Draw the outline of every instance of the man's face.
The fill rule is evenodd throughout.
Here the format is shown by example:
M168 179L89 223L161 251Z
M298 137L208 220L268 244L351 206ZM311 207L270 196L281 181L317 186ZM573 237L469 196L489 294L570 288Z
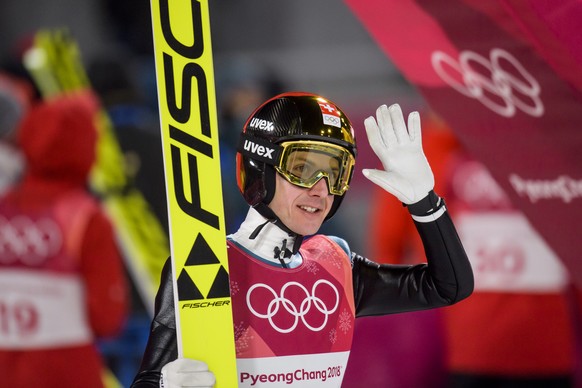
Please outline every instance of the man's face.
M276 175L276 188L274 197L269 206L285 225L294 232L303 235L311 235L317 232L330 210L334 200L334 196L329 193L326 180L321 178L312 188L301 188L290 183L278 173Z

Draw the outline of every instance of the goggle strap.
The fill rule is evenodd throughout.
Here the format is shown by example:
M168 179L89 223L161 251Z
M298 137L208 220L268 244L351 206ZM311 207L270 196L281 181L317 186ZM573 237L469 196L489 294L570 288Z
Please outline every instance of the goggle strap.
M241 133L237 147L237 150L242 154L253 159L272 165L277 165L281 154L283 150L281 146L272 143L266 140L251 136L245 133Z

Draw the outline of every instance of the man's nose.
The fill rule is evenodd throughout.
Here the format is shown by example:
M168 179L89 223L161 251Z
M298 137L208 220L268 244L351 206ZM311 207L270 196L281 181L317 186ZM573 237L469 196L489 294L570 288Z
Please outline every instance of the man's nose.
M316 182L314 186L313 186L309 189L310 195L313 195L321 197L327 196L329 193L328 185L326 177L322 177L318 182Z

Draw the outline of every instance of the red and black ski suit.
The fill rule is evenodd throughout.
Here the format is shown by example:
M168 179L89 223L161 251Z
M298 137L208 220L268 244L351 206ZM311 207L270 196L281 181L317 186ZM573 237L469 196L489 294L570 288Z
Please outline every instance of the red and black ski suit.
M432 191L429 196L408 208L415 218L415 224L424 244L427 260L427 264L409 265L380 265L353 252L349 253L347 245L343 247L346 257L345 263L351 284L344 284L342 288L354 290L348 297L354 308L353 314L358 317L381 315L427 309L451 305L469 296L473 289L473 274L463 247L458 237L453 223L441 202L437 205L438 197ZM156 298L156 310L152 325L149 339L140 369L132 385L133 388L148 387L159 387L161 367L177 358L176 331L171 266L167 262L162 273L161 285ZM438 218L426 215L439 206L442 211ZM337 239L325 239L341 246L345 241ZM229 266L233 259L233 249L229 251ZM308 244L315 237L304 240L302 247ZM237 311L236 300L233 296L233 311ZM231 288L236 274L231 272ZM319 253L320 260L326 256ZM307 254L300 249L302 255Z

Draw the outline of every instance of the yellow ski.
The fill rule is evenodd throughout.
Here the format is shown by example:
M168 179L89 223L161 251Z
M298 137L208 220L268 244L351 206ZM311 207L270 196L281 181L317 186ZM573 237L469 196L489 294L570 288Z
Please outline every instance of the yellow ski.
M231 301L229 290L226 238L221 181L218 135L208 0L151 0L157 82L170 228L170 242L173 273L179 356L205 361L217 378L216 388L228 388L237 386L237 379Z

